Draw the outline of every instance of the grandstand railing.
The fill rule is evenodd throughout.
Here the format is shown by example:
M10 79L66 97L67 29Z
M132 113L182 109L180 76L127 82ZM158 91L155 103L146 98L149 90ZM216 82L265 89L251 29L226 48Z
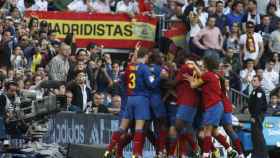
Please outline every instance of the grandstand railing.
M236 113L241 113L244 109L244 108L248 106L248 100L249 96L235 89L231 88L229 94L229 96L235 108L234 111Z

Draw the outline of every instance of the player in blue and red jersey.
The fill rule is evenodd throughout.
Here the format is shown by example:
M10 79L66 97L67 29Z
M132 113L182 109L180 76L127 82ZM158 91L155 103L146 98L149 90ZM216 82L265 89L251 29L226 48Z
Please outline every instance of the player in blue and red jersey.
M133 143L134 143L133 148L133 157L141 157L145 138L143 129L144 129L145 122L151 118L149 103L150 104L149 98L150 96L150 89L154 88L158 83L160 79L152 75L149 68L146 64L148 60L148 50L141 47L137 54L137 64L128 68L131 71L125 74L126 78L127 98L127 119L128 123L130 120L135 120L135 131Z
M214 71L217 71L219 64L213 58L209 57L205 57L203 60L204 68L205 66L205 70L203 73L196 65L194 66L195 70L201 78L200 82L196 82L192 76L188 75L185 76L190 83L192 88L201 87L203 104L204 111L203 120L204 133L203 146L203 158L209 158L211 154L211 151L213 147L211 136L213 135L221 140L226 140L225 136L221 135L217 128L219 125L224 112L223 99L222 97L223 95L222 89L220 81L220 76ZM236 157L237 153L231 148L228 148L228 153L229 157Z
M198 145L195 140L194 132L192 127L195 115L196 115L198 102L198 93L196 89L191 88L190 84L187 80L186 82L184 75L186 75L193 76L195 72L194 71L193 67L194 67L193 63L195 62L190 59L191 58L186 58L185 63L181 67L177 73L176 78L176 82L177 82L176 86L177 104L178 105L179 105L176 116L176 128L179 135L179 146L181 147L181 151L180 155L182 156L186 156L187 154L187 142L190 144L194 153L194 157L199 157L200 155Z
M112 153L115 149L117 152L115 156L118 158L122 157L122 150L125 145L129 143L131 139L130 139L132 135L127 133L127 129L131 126L131 120L136 120L136 125L135 127L136 131L134 134L134 142L133 153L137 156L141 156L144 140L143 127L146 120L150 119L149 98L150 94L149 89L154 87L157 81L151 74L148 67L145 63L147 62L148 55L148 51L139 47L141 47L138 42L133 55L131 61L127 66L124 76L124 80L126 89L126 103L122 107L122 111L120 117L121 121L119 130L113 132L111 139L111 143L108 145L107 150L104 155L105 158L111 157L113 153Z
M158 156L160 157L166 153L166 143L168 134L168 130L166 116L166 109L162 100L161 94L161 90L160 83L162 82L157 82L157 84L152 90L151 88L150 103L151 111L153 119L154 124L155 140L155 146ZM149 60L149 64L150 70L152 74L155 78L160 78L161 76L161 70L162 70L161 66L162 62L160 54L156 52L154 52L150 55Z
M120 126L120 130L112 134L112 143L108 146L108 151L111 152L113 147L117 144L123 143L121 138L124 134L128 128L131 120L135 120L135 127L133 151L133 157L142 156L142 152L145 138L143 130L145 121L150 119L150 114L149 99L150 93L149 89L153 88L159 81L159 79L152 76L148 67L145 63L147 62L148 56L148 52L145 48L140 48L137 54L136 64L129 64L125 73L125 84L127 96L126 108Z

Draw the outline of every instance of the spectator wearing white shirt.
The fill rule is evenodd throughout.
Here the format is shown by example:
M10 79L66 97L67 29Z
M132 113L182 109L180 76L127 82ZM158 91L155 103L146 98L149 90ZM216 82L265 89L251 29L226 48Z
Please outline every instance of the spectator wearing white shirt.
M107 0L95 0L97 1L93 2L93 6L92 7L94 12L101 13L107 13L111 12L110 5L109 1Z
M76 0L74 1L69 4L68 5L67 7L69 11L82 12L94 11L93 10L93 2L92 4L91 0Z
M276 72L275 72L273 68L274 68L275 62L274 60L271 60L267 62L265 72L264 70L263 77L263 85L262 85L267 96L269 96L271 91L274 89L275 89L279 82L279 74Z
M269 47L271 51L279 54L280 52L280 21L278 21L277 30L274 31L270 34Z
M252 83L251 82L253 78L256 74L256 71L254 69L254 60L250 59L249 58L246 62L246 68L240 71L240 76L242 84L241 87L241 91L246 94L250 94L253 89Z
M240 36L240 51L241 49L240 60L241 62L247 60L247 59L251 59L255 61L255 65L257 65L259 62L264 50L262 36L258 33L254 32L255 28L255 24L252 22L250 21L246 23L246 33Z
M123 1L119 1L117 4L116 8L116 12L127 13L131 15L137 14L139 11L138 7L138 3L134 1L130 0L121 0Z

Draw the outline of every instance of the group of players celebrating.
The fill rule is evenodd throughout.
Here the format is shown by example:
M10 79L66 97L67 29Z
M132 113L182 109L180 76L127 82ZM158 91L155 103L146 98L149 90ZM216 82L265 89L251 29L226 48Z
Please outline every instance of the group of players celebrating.
M135 51L126 68L123 77L123 81L125 89L125 93L120 114L120 125L118 130L112 133L111 142L108 146L103 158L112 158L110 157L123 158L123 148L132 141L133 145L133 158L141 158L146 136L154 146L156 151L156 157L161 158L186 158L190 156L194 158L209 158L215 157L216 150L213 144L213 139L216 139L226 149L228 158L244 158L240 140L232 127L232 114L233 110L232 105L227 96L225 85L225 80L222 72L218 71L219 63L211 56L203 58L203 64L198 65L196 61L189 56L184 56L177 65L178 69L176 71L167 64L162 64L162 58L159 53L152 53L138 44L137 43ZM221 124L231 140L230 145L225 136L217 129ZM154 130L150 130L150 126L153 121Z

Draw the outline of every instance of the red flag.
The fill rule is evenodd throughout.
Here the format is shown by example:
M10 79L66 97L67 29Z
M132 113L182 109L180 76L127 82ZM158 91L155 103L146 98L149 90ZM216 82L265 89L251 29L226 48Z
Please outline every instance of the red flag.
M152 10L151 6L151 2L145 2L145 0L139 0L139 11L140 13L149 12Z

